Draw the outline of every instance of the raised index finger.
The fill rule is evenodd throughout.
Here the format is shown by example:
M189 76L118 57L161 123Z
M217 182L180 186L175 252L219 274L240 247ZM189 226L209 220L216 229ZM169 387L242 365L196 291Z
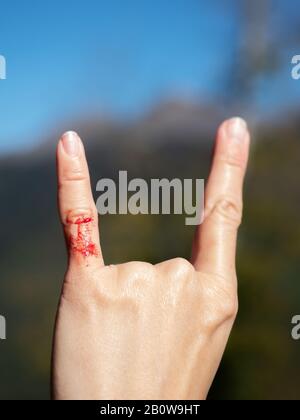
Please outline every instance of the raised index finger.
M61 220L64 228L69 250L70 260L70 264L81 264L89 265L93 264L104 265L103 261L99 238L98 223L98 216L91 189L89 172L83 145L78 135L74 132L68 132L63 135L58 144L57 149L58 202Z

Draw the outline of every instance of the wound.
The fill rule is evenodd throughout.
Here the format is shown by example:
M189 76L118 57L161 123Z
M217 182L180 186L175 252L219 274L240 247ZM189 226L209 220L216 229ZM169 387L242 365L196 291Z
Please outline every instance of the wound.
M74 226L76 230L75 233L70 234L70 251L73 253L79 254L85 257L96 256L98 255L97 248L95 244L92 240L91 234L91 230L93 219L90 217L81 216L71 220L66 221L69 225L73 225L72 230Z

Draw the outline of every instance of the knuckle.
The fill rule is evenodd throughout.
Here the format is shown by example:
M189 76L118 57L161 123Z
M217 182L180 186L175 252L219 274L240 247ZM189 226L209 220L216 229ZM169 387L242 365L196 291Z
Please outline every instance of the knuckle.
M205 329L208 333L212 333L217 330L224 325L228 325L233 323L237 315L238 311L238 296L236 287L224 290L217 288L210 288L210 287L205 290L205 299L207 306L205 307L203 319Z
M131 277L138 278L138 279L147 278L147 279L152 276L154 271L154 267L151 263L139 261L132 261L122 265L122 270L125 275L127 274Z
M78 208L70 210L64 211L65 215L63 219L63 223L65 226L76 225L78 219L88 219L90 222L97 223L98 219L98 215L96 209L92 207L84 208L79 208L78 206Z
M238 154L231 154L229 155L221 156L220 159L223 164L233 168L237 168L237 170L239 170L243 169L244 165L244 159Z
M215 330L227 323L232 323L235 319L237 315L238 311L238 301L237 297L233 297L225 300L221 303L215 308L214 313L211 320L212 321L211 326L213 330Z
M223 320L223 322L230 321L234 320L236 318L238 311L238 300L237 296L235 296L230 299L229 299L221 305L220 309L220 313Z
M171 266L174 271L178 274L182 274L184 275L193 271L193 267L191 263L186 259L181 257L177 257L171 260Z
M82 181L86 181L87 179L86 173L84 169L83 170L82 165L74 165L74 166L66 168L63 172L60 181L60 185L63 186L63 185L69 183L67 182Z
M214 213L223 219L226 223L235 227L237 227L241 224L242 218L242 202L234 199L228 198L223 198L219 200L218 200L213 209L212 213Z

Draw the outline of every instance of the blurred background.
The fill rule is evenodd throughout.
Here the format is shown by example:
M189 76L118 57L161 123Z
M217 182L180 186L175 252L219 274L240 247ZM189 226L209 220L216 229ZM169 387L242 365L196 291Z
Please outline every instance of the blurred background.
M7 341L0 341L0 399L49 399L49 384L51 341L56 308L66 264L64 244L56 209L55 146L61 133L70 129L77 130L85 141L94 190L97 180L102 177L118 178L118 170L127 170L129 178L207 178L214 136L218 125L225 118L236 115L246 118L251 128L253 141L244 197L245 205L244 221L240 231L237 264L240 293L240 312L221 366L210 394L210 399L300 399L300 343L291 339L291 317L300 313L300 189L298 184L300 165L300 82L291 78L291 58L300 52L300 6L293 0L223 0L97 1L13 1L0 3L0 52L7 60L7 79L0 82L0 312L7 319ZM102 245L106 263L116 263L133 259L155 262L178 256L189 257L193 228L184 225L184 216L128 216L102 216L101 223Z

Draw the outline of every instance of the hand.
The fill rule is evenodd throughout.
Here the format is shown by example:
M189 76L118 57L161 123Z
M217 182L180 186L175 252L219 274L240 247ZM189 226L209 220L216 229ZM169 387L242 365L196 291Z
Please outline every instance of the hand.
M55 333L53 357L53 397L59 399L201 399L206 397L221 360L237 311L237 283L235 265L236 237L242 214L242 185L248 157L249 135L246 125L241 119L236 118L224 122L218 131L211 171L205 193L205 220L196 230L191 261L177 258L154 265L142 262L129 262L124 264L104 266L99 239L97 211L92 197L88 169L82 142L75 133L66 133L59 142L57 150L58 174L59 208L69 251L69 265L65 278L58 311Z

